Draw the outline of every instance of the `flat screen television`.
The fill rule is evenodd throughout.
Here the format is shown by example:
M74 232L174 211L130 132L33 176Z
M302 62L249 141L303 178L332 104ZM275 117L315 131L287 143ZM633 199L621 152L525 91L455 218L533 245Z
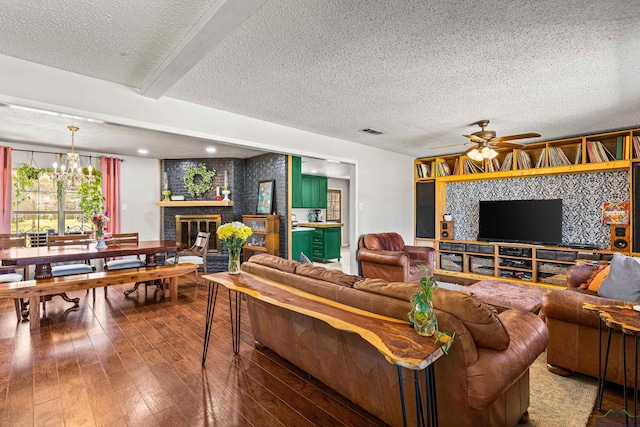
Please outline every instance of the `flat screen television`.
M562 244L562 199L550 199L548 200L520 200L498 201L479 201L479 228L478 241L488 241L513 242L539 244Z

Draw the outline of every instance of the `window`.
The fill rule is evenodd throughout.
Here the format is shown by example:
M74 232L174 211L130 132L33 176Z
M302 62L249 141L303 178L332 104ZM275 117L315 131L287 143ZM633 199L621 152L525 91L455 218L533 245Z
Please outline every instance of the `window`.
M342 208L341 203L341 190L328 189L328 197L327 216L326 221L332 221L341 222L341 212Z
M80 197L76 189L59 186L44 173L32 186L17 193L14 185L12 192L12 199L14 203L11 216L11 229L13 233L44 232L52 230L57 233L63 229L66 233L74 231L90 230L90 222L85 223L82 212L79 206Z

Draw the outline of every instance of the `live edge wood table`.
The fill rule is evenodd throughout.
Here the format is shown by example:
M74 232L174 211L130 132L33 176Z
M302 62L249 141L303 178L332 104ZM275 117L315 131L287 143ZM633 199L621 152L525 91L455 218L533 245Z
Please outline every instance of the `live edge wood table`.
M414 380L418 426L437 426L437 411L433 363L444 354L441 347L435 344L433 338L420 336L415 333L407 333L408 322L375 314L308 293L270 280L246 273L233 275L224 272L202 276L208 286L208 302L207 306L202 366L205 366L219 284L228 289L229 297L233 352L239 354L241 294L245 294L258 300L308 316L325 322L336 329L358 334L377 349L389 362L397 366L404 424L407 425L402 374L403 367L414 371ZM422 404L419 374L421 370L425 370L425 409ZM231 291L235 292L235 315L231 306Z
M598 314L602 322L599 323L599 336L598 397L598 410L602 411L602 404L603 388L606 375L612 332L613 329L620 331L622 336L621 345L621 352L623 356L623 395L625 407L625 411L628 415L627 394L627 377L626 338L627 335L634 337L635 342L634 363L634 406L633 415L635 419L637 414L638 392L638 339L640 335L640 313L629 307L624 306L604 305L597 305L586 303L583 306L583 311L591 313ZM602 323L603 321L608 328L607 343L604 361L604 368L602 369L602 341L601 337Z
M34 279L48 279L52 278L51 263L73 261L81 261L100 258L108 258L132 255L146 255L146 266L157 266L156 253L175 252L183 246L175 241L161 240L156 241L141 241L137 244L107 244L107 248L97 250L93 244L86 245L27 247L18 247L0 251L0 260L3 265L11 265L22 266L35 264L35 272Z

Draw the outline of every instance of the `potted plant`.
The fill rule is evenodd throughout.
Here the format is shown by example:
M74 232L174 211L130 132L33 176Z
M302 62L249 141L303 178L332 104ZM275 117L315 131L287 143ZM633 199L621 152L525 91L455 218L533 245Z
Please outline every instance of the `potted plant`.
M425 272L425 276L420 279L419 283L420 289L411 296L410 301L412 309L408 314L408 318L412 322L417 333L424 336L431 336L435 334L436 340L443 344L443 350L446 354L453 343L454 336L446 332L439 331L437 317L433 308L433 292L438 289L438 285L434 276L429 274L429 269L422 265L417 265Z
M229 250L228 274L240 274L240 251L246 240L249 236L253 234L251 229L241 222L235 221L231 223L226 223L219 227L217 231L217 234L220 240L225 243Z

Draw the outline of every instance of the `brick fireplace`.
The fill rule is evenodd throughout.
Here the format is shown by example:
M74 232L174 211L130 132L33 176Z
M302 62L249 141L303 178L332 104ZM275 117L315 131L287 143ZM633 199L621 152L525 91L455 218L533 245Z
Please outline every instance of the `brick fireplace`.
M209 232L210 236L207 253L221 253L220 241L217 237L216 231L222 223L222 216L218 214L201 214L199 215L175 215L176 227L176 241L183 244L187 248L191 247L194 243L199 232Z

